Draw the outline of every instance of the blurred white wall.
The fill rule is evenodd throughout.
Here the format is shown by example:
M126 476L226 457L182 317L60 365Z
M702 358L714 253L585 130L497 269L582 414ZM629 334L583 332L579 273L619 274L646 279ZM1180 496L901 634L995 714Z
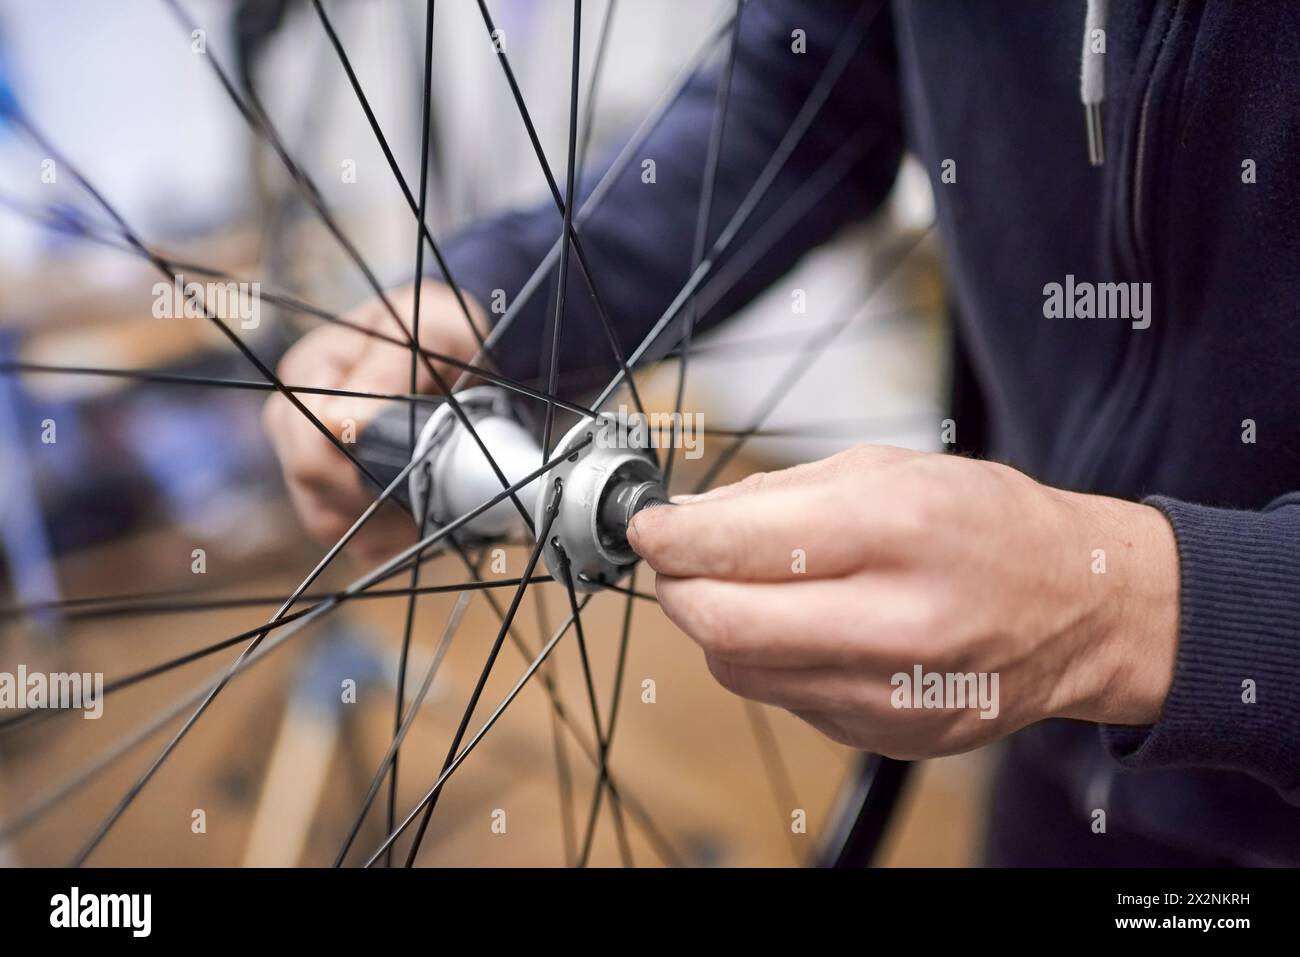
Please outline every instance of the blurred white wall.
M11 86L20 105L71 163L83 171L137 229L154 238L182 234L244 215L247 205L247 133L243 121L225 104L225 96L191 50L191 38L157 0L51 0L47 3L6 0L0 4L0 40ZM65 201L93 210L66 170L58 170L55 184L42 182L41 153L11 130L0 133L0 178L7 193L36 202ZM25 221L0 210L0 252L10 265L50 255L54 239ZM197 19L212 24L212 43L222 45L228 4L222 0L187 0Z

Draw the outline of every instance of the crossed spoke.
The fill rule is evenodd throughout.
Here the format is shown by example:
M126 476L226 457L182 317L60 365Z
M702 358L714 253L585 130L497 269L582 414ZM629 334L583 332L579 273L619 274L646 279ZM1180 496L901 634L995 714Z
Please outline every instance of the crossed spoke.
M683 286L628 359L628 367L635 367L642 362L665 330L679 317L752 216L814 121L850 62L883 3L863 3L835 48L820 76L758 177L700 263L691 273ZM600 409L629 375L621 368L593 402L595 408Z
M429 1L426 14L427 32L425 48L422 130L420 200L413 195L345 50L321 1L312 0L312 6L348 79L351 88L406 202L416 219L420 234L432 253L445 281L451 290L468 327L482 350L488 349L483 335L474 321L463 293L455 279L441 249L428 228L424 202L427 183L431 76L431 55L433 4ZM417 268L415 274L417 281L423 274L422 268ZM418 332L414 337L418 342Z
M212 68L221 86L254 133L271 148L320 220L361 273L379 302L402 334L405 344L417 352L426 371L446 399L447 405L478 448L503 488L508 488L510 483L438 369L424 355L411 331L402 320L372 269L326 207L319 190L301 167L291 157L269 119L256 103L244 99L238 92L218 58L210 50L204 58ZM194 22L186 13L178 0L162 0L188 32L196 28ZM528 527L532 528L532 518L518 497L512 494L510 500Z
M534 152L538 160L555 204L563 219L560 247L559 296L556 323L557 331L567 280L568 255L571 248L590 293L599 321L638 411L644 414L645 408L630 372L628 362L598 288L586 254L573 223L572 207L576 199L574 184L575 165L581 0L574 0L573 59L570 103L567 190L562 194L546 156L503 44L494 43L494 48ZM479 10L490 39L498 34L485 0L477 0ZM556 347L553 339L552 350L552 369ZM548 423L552 413L548 409ZM544 434L549 439L549 428Z
M561 459L549 461L477 507L427 535L354 582L336 596L326 599L280 630L268 641L258 638L259 647L246 652L213 683L206 682L138 729L134 735L119 744L21 811L0 830L0 840L27 826L142 742L197 704L201 707L185 725L191 727L197 716L232 679L268 655L306 627L368 589L400 573L411 559L448 539L467 524L561 463ZM179 741L179 736L173 738L166 750L97 831L96 836L83 850L82 858L97 844ZM377 501L349 531L345 537L355 532L377 508ZM390 492L398 486L404 476L399 476L385 492ZM572 446L573 451L581 449L589 439Z
M563 491L562 481L556 478L537 539L526 564L523 579L513 595L500 629L467 704L450 746L440 780L444 780L454 762L458 763L457 752L470 723L511 625L526 592L528 581L540 559L558 511ZM406 866L413 866L441 791L440 785L431 792L423 806L423 815L408 852Z

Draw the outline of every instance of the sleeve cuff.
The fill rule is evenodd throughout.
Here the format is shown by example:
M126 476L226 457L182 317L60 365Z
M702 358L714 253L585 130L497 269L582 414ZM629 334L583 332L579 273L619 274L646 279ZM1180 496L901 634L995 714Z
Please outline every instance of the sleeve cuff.
M1272 785L1291 803L1300 803L1300 496L1292 494L1258 512L1211 508L1157 496L1145 500L1168 517L1177 539L1180 570L1180 612L1179 643L1171 692L1155 725L1143 727L1101 726L1102 741L1112 758L1128 768L1206 767L1244 771Z

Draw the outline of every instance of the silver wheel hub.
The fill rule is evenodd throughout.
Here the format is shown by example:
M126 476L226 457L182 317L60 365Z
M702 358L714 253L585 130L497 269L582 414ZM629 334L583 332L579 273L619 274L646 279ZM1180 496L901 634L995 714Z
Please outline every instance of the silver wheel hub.
M642 508L668 503L658 463L648 447L633 443L648 441L646 430L631 430L616 416L606 413L580 420L557 444L553 457L565 456L563 461L516 492L517 501L532 515L535 529L542 530L558 479L563 493L542 554L550 573L562 582L569 571L576 591L591 592L622 579L639 560L627 542L627 525ZM422 461L410 474L410 495L416 519L425 534L441 528L501 493L503 485L478 444L448 404L436 410L421 432L414 458ZM495 387L475 387L455 394L459 404L508 482L516 485L543 464L542 450L530 432L513 417L507 396ZM514 502L506 498L456 529L462 540L484 542L524 538L528 530Z

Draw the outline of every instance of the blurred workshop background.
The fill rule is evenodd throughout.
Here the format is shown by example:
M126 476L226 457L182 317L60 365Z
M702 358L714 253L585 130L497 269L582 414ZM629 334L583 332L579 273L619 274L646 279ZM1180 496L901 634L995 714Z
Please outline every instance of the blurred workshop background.
M41 151L15 127L0 124L0 583L0 668L126 675L259 625L319 557L295 519L259 419L265 391L63 372L14 372L14 364L157 371L176 377L257 380L256 372L208 323L155 320L152 265L133 253L67 167L50 177ZM209 265L339 313L367 297L364 280L192 47L196 41L161 0L0 0L0 97L14 101L148 241L175 261ZM329 864L390 739L405 599L352 602L231 685L104 841L94 864ZM699 654L648 601L636 603L614 772L689 864L786 866L808 858L855 757L779 710L747 708L712 682ZM309 0L183 0L207 47L259 101L358 249L387 283L410 278L415 222ZM727 472L726 479L817 457L865 440L936 450L947 389L947 336L937 251L927 239L882 287L867 315L816 363ZM168 703L220 672L238 653L235 647L114 694L98 722L67 714L0 731L0 863L64 863L165 743L173 721L100 769L96 765ZM572 853L587 803L595 776L537 689L528 689L445 792L420 864L562 864ZM545 184L474 3L438 3L433 68L430 229L441 238L479 215L544 196ZM931 215L926 176L908 165L885 212L804 260L795 284L810 291L807 314L792 317L787 293L763 298L712 335L715 342L778 346L704 350L692 365L688 402L718 428L746 422L801 331L824 319L843 290L923 233ZM598 0L585 4L585 91L606 17L610 30L590 135L593 158L620 147L731 4L717 0ZM414 0L327 0L327 9L408 182L418 182L424 4ZM967 865L977 861L986 755L929 761L914 772L880 860L887 864ZM562 169L568 116L569 4L539 0L490 2L552 164ZM478 597L403 749L397 809L408 809L431 784L498 621ZM260 326L239 333L269 366L318 319L264 305ZM594 600L587 627L596 674L613 675L624 601L613 594ZM413 691L457 597L441 593L420 598L408 686ZM533 646L566 602L563 590L534 587L519 626ZM584 702L577 650L562 643L547 668L566 699ZM152 597L130 616L119 605L133 596L170 596L173 604L260 595L271 604L176 612ZM640 379L652 407L671 408L676 372L666 363ZM507 650L483 700L499 701L526 662ZM612 825L602 818L592 861L619 863ZM422 581L463 582L465 567L440 558ZM632 827L637 863L658 862L654 839ZM319 590L340 588L362 569L356 563L330 570ZM357 842L372 847L385 833L378 809ZM357 680L357 704L340 703L341 679ZM791 810L806 810L808 835L791 833ZM658 688L654 706L641 703L645 678ZM498 809L510 816L505 836L491 830Z

